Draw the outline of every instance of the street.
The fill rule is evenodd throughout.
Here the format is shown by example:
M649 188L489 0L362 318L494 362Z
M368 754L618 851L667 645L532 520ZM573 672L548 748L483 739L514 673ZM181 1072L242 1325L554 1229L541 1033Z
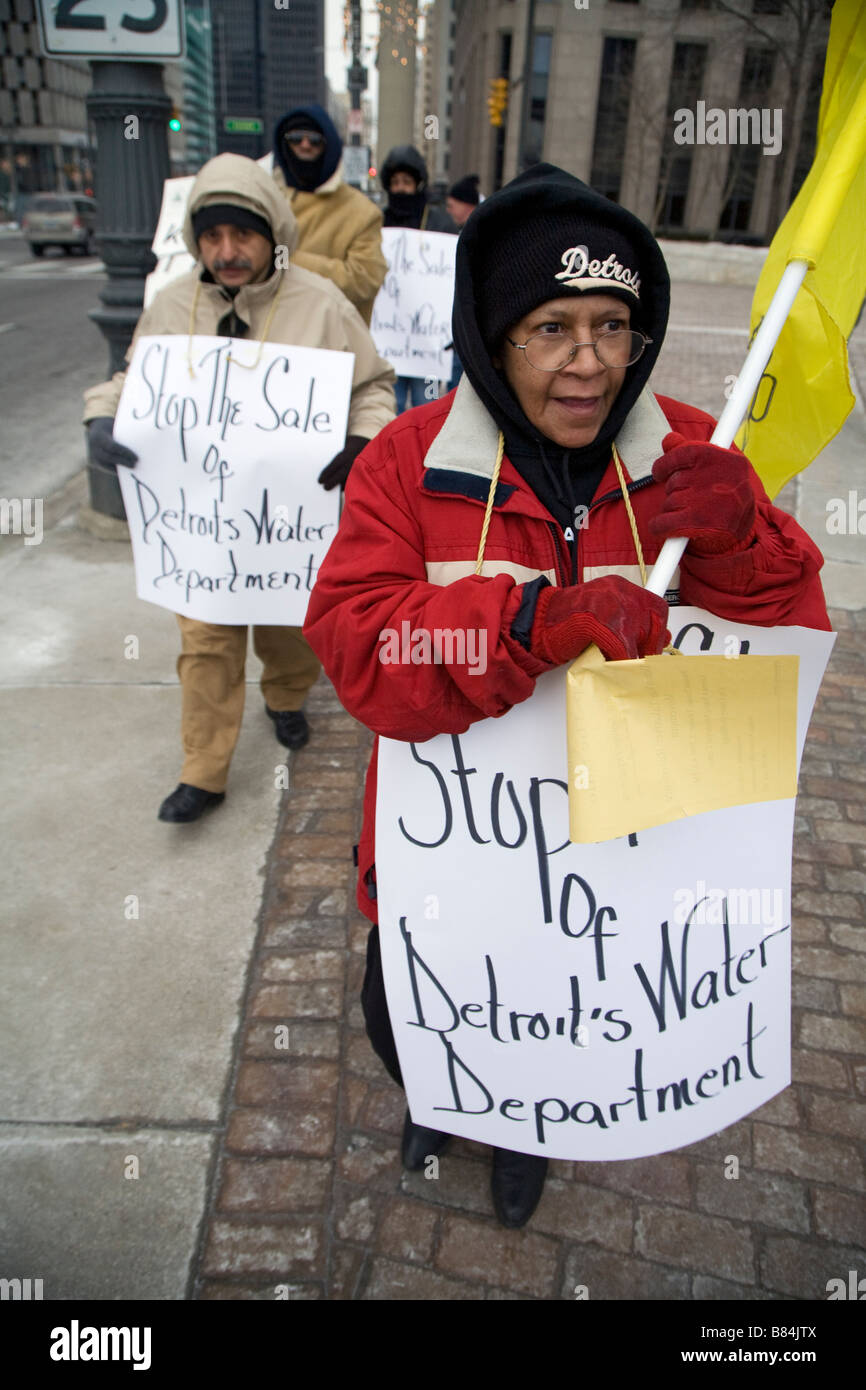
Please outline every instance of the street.
M0 495L7 497L49 497L85 464L84 432L81 423L83 389L106 378L109 347L98 329L88 318L88 311L98 306L98 294L106 276L100 257L47 249L42 259L33 257L23 236L4 234L0 239L0 417L4 422L0 446Z

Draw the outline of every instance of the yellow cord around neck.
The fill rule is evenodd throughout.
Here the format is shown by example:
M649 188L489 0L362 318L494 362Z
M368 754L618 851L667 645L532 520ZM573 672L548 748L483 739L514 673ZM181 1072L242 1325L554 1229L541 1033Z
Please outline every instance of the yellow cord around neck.
M487 538L504 452L504 434L499 431L497 455L491 479L482 529L476 560L475 575L480 575L482 570Z
M236 366L246 370L254 370L260 362L264 346L283 286L282 281L275 291L259 343L258 352L255 359L252 363L245 363L230 355L227 360ZM195 377L192 359L192 349L198 301L202 282L199 277L196 284L190 311L187 356L187 364L190 377Z

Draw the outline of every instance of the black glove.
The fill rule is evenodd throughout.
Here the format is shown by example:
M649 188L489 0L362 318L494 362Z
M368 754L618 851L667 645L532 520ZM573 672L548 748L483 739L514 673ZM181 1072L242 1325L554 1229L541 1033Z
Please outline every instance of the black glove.
M317 480L326 490L330 490L337 486L344 486L352 466L358 455L370 440L360 436L347 436L344 447L322 471Z
M112 417L99 417L87 422L89 455L91 462L106 468L115 468L119 465L130 467L134 467L139 457L135 452L113 439L113 427L114 421Z

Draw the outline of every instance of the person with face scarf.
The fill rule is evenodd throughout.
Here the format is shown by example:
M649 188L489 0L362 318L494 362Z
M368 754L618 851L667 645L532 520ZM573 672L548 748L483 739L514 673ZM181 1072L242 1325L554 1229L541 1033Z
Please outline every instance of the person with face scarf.
M384 226L457 234L459 229L445 211L430 204L427 191L428 173L427 165L419 151L410 145L394 147L387 156L380 173L382 185L388 196L384 217ZM398 415L408 407L426 403L424 378L401 377L397 376L395 388Z
M298 224L299 243L292 259L300 266L331 279L357 309L368 326L371 320L373 303L388 271L381 245L382 213L368 197L345 182L342 175L343 143L334 124L321 106L311 104L292 108L276 124L274 139L274 178L288 200Z
M458 241L453 333L466 372L455 392L395 421L379 434L350 478L341 524L312 594L305 630L347 710L378 735L420 743L439 733L460 734L479 720L497 717L531 696L541 673L570 662L594 642L609 661L655 655L666 646L668 604L697 605L733 622L830 628L820 582L821 554L795 521L773 505L743 453L708 444L715 422L701 410L652 392L648 383L664 339L670 296L668 271L656 240L638 219L559 168L539 164L487 199L469 218ZM376 911L375 846L376 750L367 779L358 879L358 907L372 921L362 1001L372 1044L394 1080L402 1080L383 985ZM381 633L406 621L420 629L486 630L487 667L483 674L466 663L407 665L378 662ZM528 1221L542 1193L547 1160L497 1149L493 1159L492 1198L499 1221L514 1228ZM643 589L624 493L628 495L648 568L667 537L688 537L688 545L665 601ZM407 1112L402 1147L404 1165L414 1170L446 1146L449 1135L415 1125ZM481 573L475 573L485 509L493 499Z

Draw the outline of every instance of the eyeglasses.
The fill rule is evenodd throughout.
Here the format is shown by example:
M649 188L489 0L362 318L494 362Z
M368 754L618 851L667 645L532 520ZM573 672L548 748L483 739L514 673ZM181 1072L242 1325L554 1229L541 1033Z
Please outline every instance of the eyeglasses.
M588 346L592 347L599 362L606 368L624 368L638 361L645 349L653 340L640 332L622 329L602 333L591 343L578 343L563 332L534 334L523 344L518 344L506 336L507 341L514 347L525 352L526 361L537 370L550 372L562 370L573 360L579 348Z
M284 137L287 144L294 146L299 145L305 141L309 142L315 149L325 144L325 138L321 133L307 130L293 130Z

